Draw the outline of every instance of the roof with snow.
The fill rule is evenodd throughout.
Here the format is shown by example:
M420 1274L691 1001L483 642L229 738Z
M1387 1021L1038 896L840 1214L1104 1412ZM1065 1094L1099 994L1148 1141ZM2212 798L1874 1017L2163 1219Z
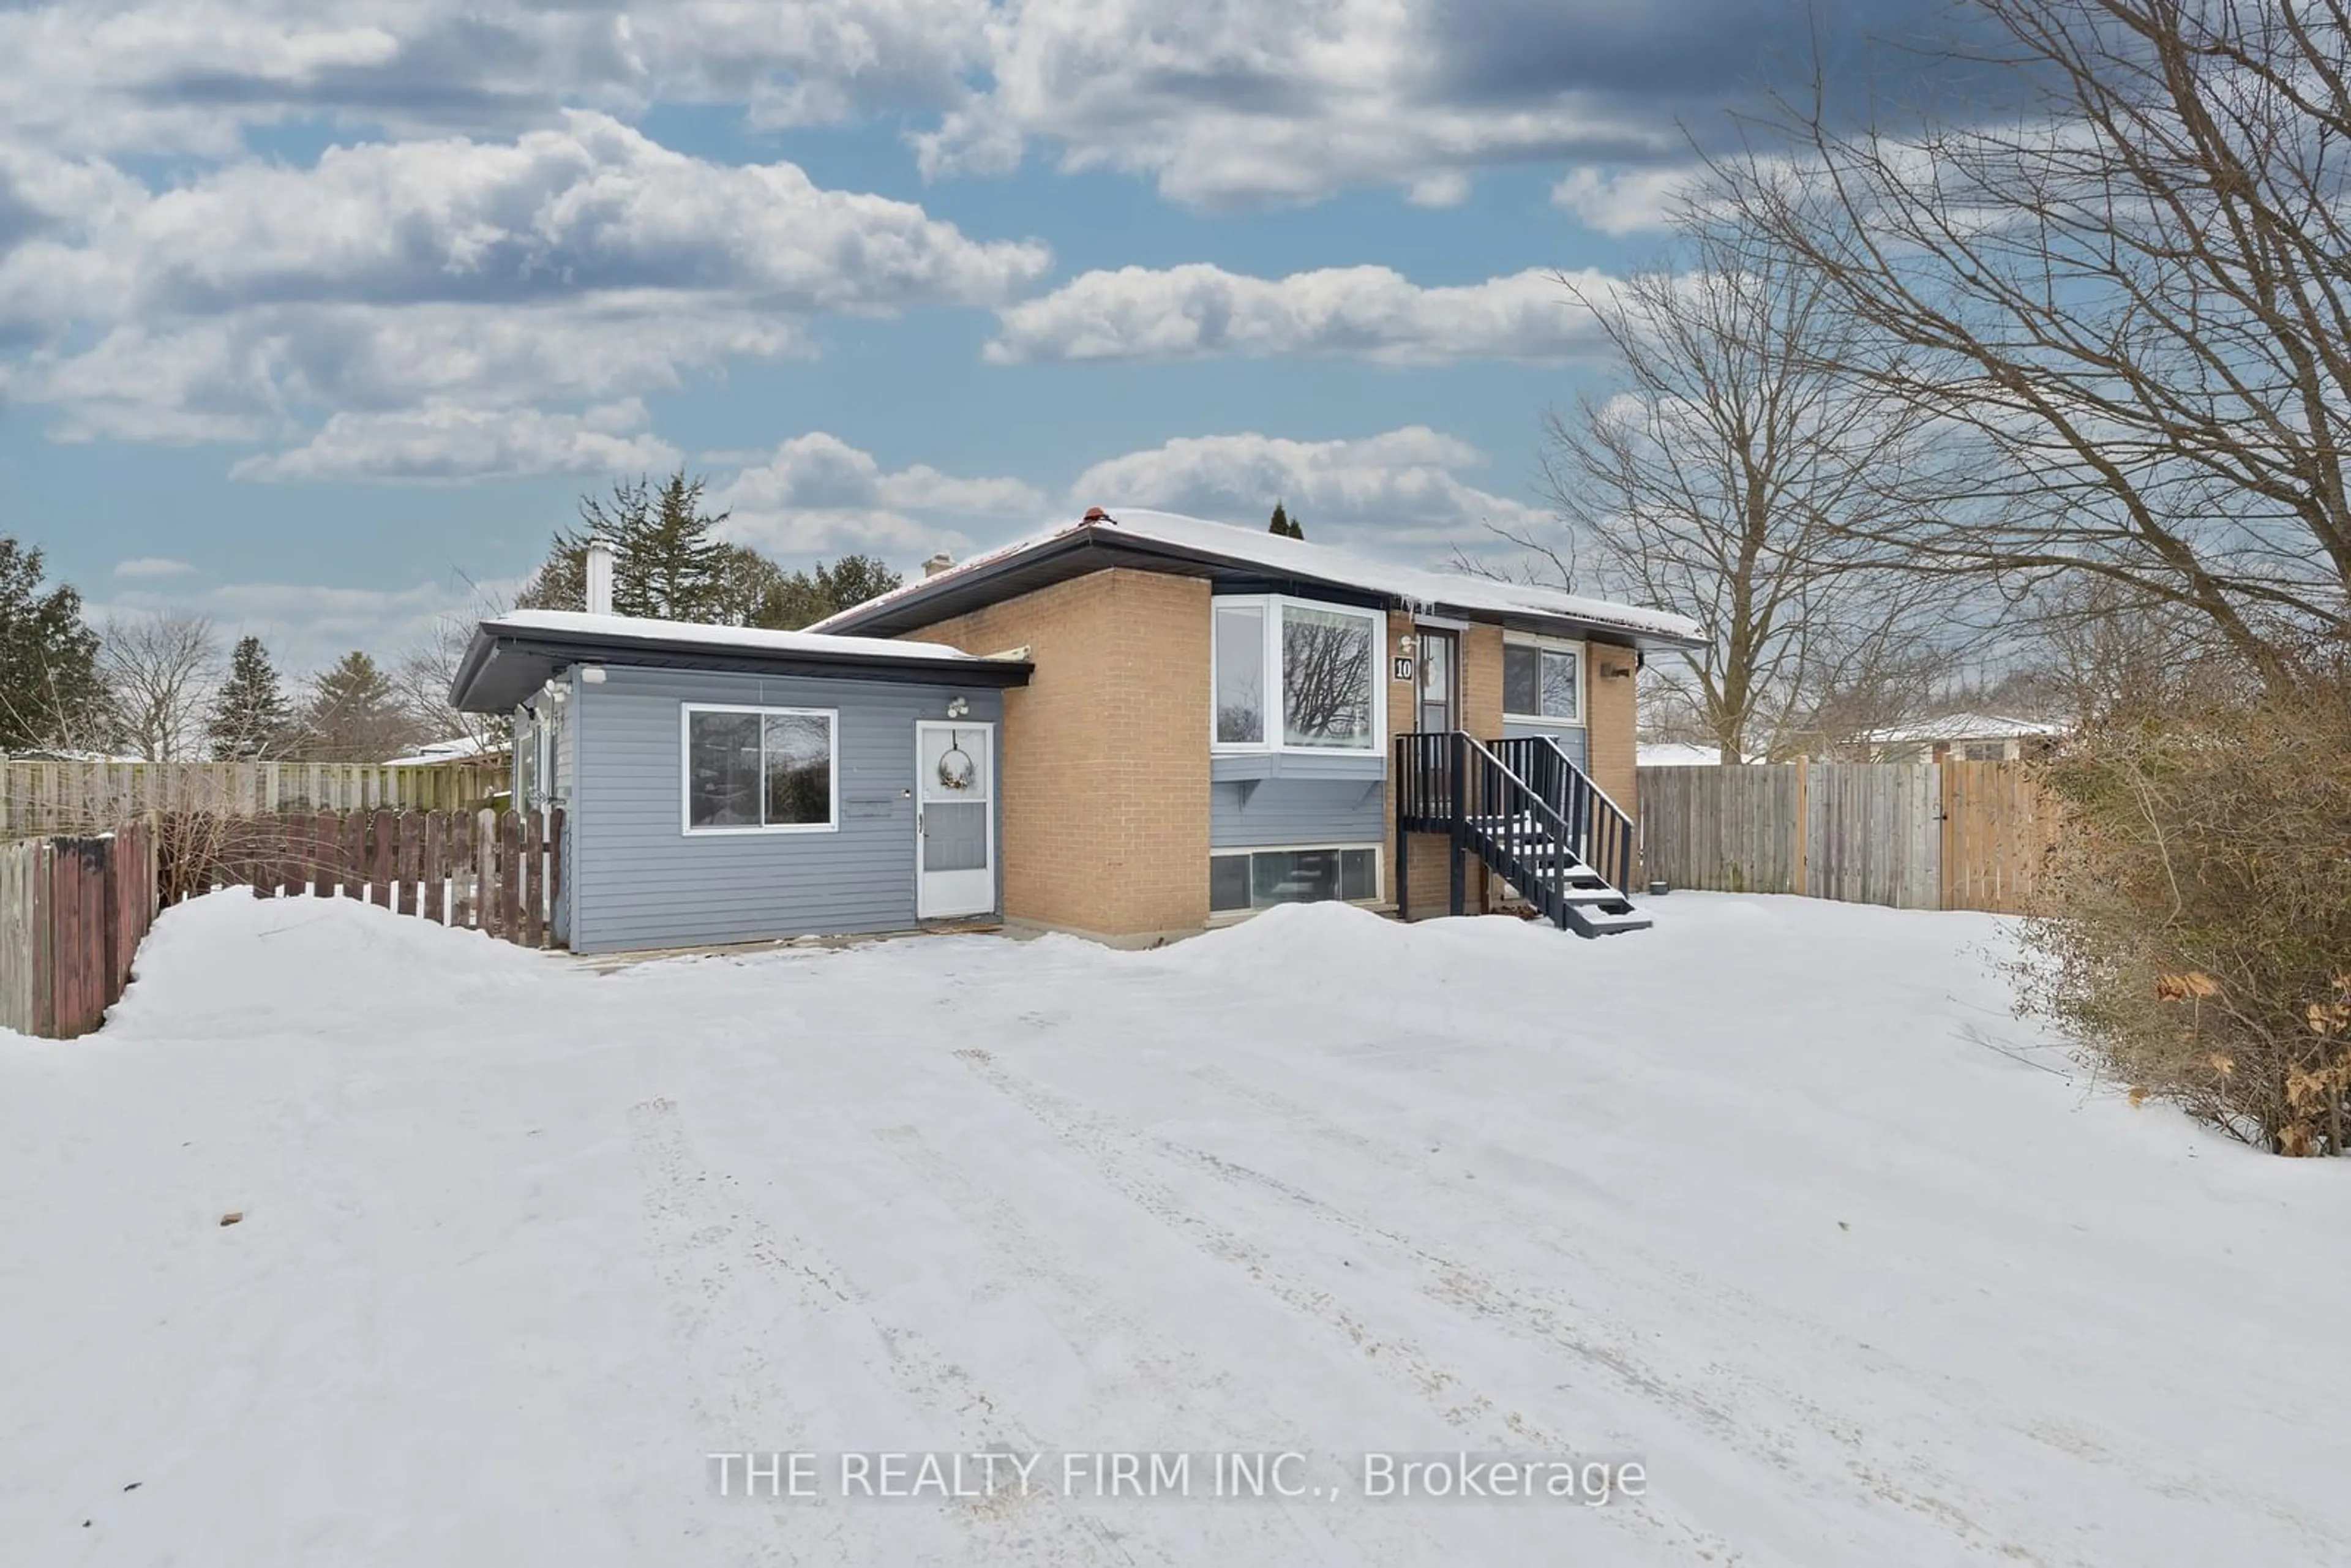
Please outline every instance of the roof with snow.
M2057 737L2067 733L2067 727L2062 724L1991 714L1962 712L1871 731L1867 740L1876 744L1953 743L2017 737Z
M885 632L909 632L1076 576L1114 566L1206 577L1225 585L1380 602L1388 606L1580 634L1595 632L1635 646L1661 649L1694 646L1702 641L1696 622L1677 614L1575 595L1536 585L1397 565L1322 544L1277 536L1266 531L1155 511L1128 509L1111 516L1097 508L1076 523L1051 528L984 553L819 622L817 631Z
M1722 758L1719 747L1676 742L1644 742L1637 746L1637 764L1642 767L1667 767L1719 766Z
M944 644L798 631L779 631L550 610L513 611L479 623L451 684L450 702L462 712L499 712L514 706L559 671L574 664L611 663L640 666L876 680L921 681L980 687L1025 685L1032 666L1021 661L977 657Z
M420 746L412 754L389 759L379 765L389 767L420 767L465 761L487 757L504 757L511 748L506 742L471 736L458 736Z

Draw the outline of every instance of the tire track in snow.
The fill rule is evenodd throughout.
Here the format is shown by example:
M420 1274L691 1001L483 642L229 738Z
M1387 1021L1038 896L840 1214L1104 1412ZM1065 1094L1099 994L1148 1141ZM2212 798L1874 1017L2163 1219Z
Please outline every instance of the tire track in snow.
M629 1120L657 1273L670 1291L695 1373L696 1413L732 1416L756 1451L808 1447L809 1416L791 1406L750 1325L760 1287L789 1291L801 1312L861 1326L882 1348L882 1355L862 1357L864 1368L953 1427L953 1446L967 1451L1038 1451L1041 1447L1005 1406L917 1331L883 1319L840 1266L798 1236L779 1236L762 1218L740 1216L732 1178L709 1172L697 1161L676 1103L664 1095L632 1106ZM968 1536L972 1560L1082 1568L1138 1563L1118 1538L1046 1491L955 1502L940 1511ZM872 1543L842 1540L847 1522L834 1499L798 1502L792 1519L826 1518L820 1563L858 1560ZM798 1563L784 1544L768 1538L759 1542L761 1563ZM708 1391L713 1385L735 1391L724 1411L714 1411ZM736 1340L727 1354L706 1348L722 1335Z
M1572 1302L1557 1301L1539 1287L1513 1286L1395 1231L1358 1218L1280 1179L1205 1151L1155 1138L1150 1146L1233 1185L1266 1191L1367 1243L1401 1251L1432 1272L1419 1287L1432 1301L1516 1336L1558 1348L1612 1377L1625 1391L1685 1418L1714 1442L1779 1469L1792 1489L1818 1471L1784 1441L1759 1442L1758 1437L1779 1437L1769 1427L1650 1370L1627 1353L1576 1328L1581 1313ZM1945 1498L1915 1490L1858 1458L1840 1455L1848 1471L1875 1495L1941 1525L1970 1545L2013 1561L2042 1563L2027 1547L2001 1540ZM1725 1380L1748 1382L1727 1367L1708 1370ZM1947 1490L1963 1490L1938 1472L1932 1479ZM1851 1437L1823 1429L1823 1434L1853 1447ZM1792 1404L1810 1406L1794 1396L1783 1396Z
M808 1418L788 1397L756 1333L747 1331L744 1291L748 1281L790 1286L803 1307L828 1294L846 1300L829 1279L792 1259L756 1220L747 1238L738 1239L734 1217L722 1214L713 1188L718 1182L697 1164L675 1102L661 1096L630 1107L627 1116L653 1268L667 1295L690 1378L687 1395L694 1414L706 1431L732 1431L740 1451L805 1448ZM801 1515L817 1544L829 1549L818 1561L837 1561L847 1544L841 1539L843 1522L827 1499ZM798 1564L807 1561L779 1537L787 1522L779 1518L753 1542L754 1561L766 1564Z
M1073 1348L1105 1338L1122 1343L1154 1406L1169 1416L1212 1421L1223 1433L1246 1432L1238 1444L1257 1450L1307 1451L1309 1437L1260 1404L1244 1397L1238 1406L1206 1412L1207 1396L1230 1388L1234 1375L1163 1336L1078 1269L1063 1250L1040 1234L1002 1197L981 1189L911 1125L877 1132L876 1137L1008 1264L1013 1278L1050 1287L1054 1298L1038 1303ZM1426 1563L1438 1545L1400 1512L1386 1516L1381 1531L1365 1536L1353 1513L1330 1521L1321 1512L1287 1504L1235 1517L1278 1521L1284 1534L1280 1563ZM1236 1545L1259 1552L1275 1544L1255 1533ZM1278 1423L1271 1430L1243 1427L1251 1418Z
M1969 1486L1905 1445L1876 1442L1877 1454L1866 1454L1862 1419L1830 1410L1801 1391L1743 1368L1714 1362L1703 1369L1710 1384L1731 1385L1753 1404L1785 1408L1841 1449L1844 1468L1872 1494L1950 1526L1977 1544L1992 1543L2005 1557L2037 1562L2024 1548L2001 1542L1936 1492L1970 1490ZM1280 1091L1242 1082L1214 1064L1189 1068L1187 1076L1220 1093L1279 1118L1285 1134L1305 1136L1384 1169L1419 1167L1451 1197L1466 1201L1500 1218L1516 1234L1572 1262L1590 1267L1591 1257L1526 1206L1485 1185L1446 1179L1421 1154L1401 1143L1337 1124ZM2332 1559L2351 1560L2351 1542L2280 1500L2180 1469L2158 1457L2121 1455L2094 1440L2085 1444L2059 1419L2001 1407L1995 1418L2016 1436L2123 1476L2147 1490L2172 1495L2221 1496L2298 1531ZM1610 1239L1611 1258L1629 1257L1679 1291L1723 1297L1726 1311L1741 1322L1766 1319L1825 1354L1851 1359L1857 1347L1836 1331L1618 1238ZM1948 1391L1928 1385L1928 1375L1890 1357L1879 1357L1873 1375L1896 1380L1928 1406L1945 1406ZM1738 1431L1767 1431L1766 1422L1732 1399L1727 1410ZM1614 1337L1627 1343L1635 1337L1619 1329ZM1382 1232L1403 1245L1417 1245L1391 1232ZM1249 1177L1264 1183L1276 1180L1251 1171ZM1187 1149L1186 1158L1215 1158ZM1589 1316L1572 1302L1557 1303Z
M1144 1150L1143 1135L1114 1118L1091 1110L1005 1069L985 1050L965 1049L954 1052L980 1079L1013 1100L1060 1139L1084 1155L1113 1187L1207 1254L1243 1271L1252 1282L1300 1314L1334 1331L1382 1374L1419 1396L1450 1426L1505 1443L1501 1434L1540 1449L1561 1454L1580 1450L1518 1410L1505 1408L1405 1337L1379 1335L1349 1303L1283 1270L1264 1249L1186 1206L1167 1186L1139 1168L1132 1155ZM1661 1504L1654 1496L1643 1499L1639 1510L1614 1507L1589 1511L1598 1519L1677 1553L1677 1560L1736 1561L1738 1554L1728 1542Z
M1891 1467L1865 1458L1861 1425L1827 1410L1801 1393L1719 1363L1705 1368L1710 1386L1727 1386L1748 1398L1719 1400L1649 1367L1625 1347L1635 1337L1621 1329L1604 1338L1579 1325L1594 1314L1539 1287L1508 1285L1402 1232L1362 1219L1278 1177L1169 1139L1151 1139L1152 1146L1229 1183L1268 1191L1367 1241L1400 1249L1435 1273L1421 1288L1430 1298L1523 1337L1551 1343L1610 1374L1627 1392L1666 1406L1727 1447L1772 1465L1796 1483L1840 1466L1871 1494L1939 1525L1974 1547L2012 1561L2042 1563L2026 1546L2002 1539L1940 1492L1969 1493L1968 1485L1898 1445ZM1304 1133L1380 1164L1416 1165L1418 1156L1395 1143L1338 1126L1276 1092L1239 1084L1214 1067L1195 1070L1192 1076L1283 1116L1287 1132ZM1448 1183L1446 1190L1498 1212L1520 1233L1573 1262L1588 1262L1504 1197ZM1802 1451L1753 1406L1795 1413L1814 1436L1834 1446L1826 1457ZM1644 1260L1694 1290L1721 1293L1721 1286L1657 1260Z

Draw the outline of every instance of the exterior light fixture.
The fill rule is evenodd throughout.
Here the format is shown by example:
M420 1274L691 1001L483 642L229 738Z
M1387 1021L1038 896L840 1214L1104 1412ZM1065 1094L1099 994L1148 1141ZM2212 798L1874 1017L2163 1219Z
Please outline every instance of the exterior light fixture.
M948 718L960 718L969 712L967 699L958 695L948 702L946 711Z
M603 684L606 679L606 671L600 665L590 664L580 666L580 675L582 683L591 685Z

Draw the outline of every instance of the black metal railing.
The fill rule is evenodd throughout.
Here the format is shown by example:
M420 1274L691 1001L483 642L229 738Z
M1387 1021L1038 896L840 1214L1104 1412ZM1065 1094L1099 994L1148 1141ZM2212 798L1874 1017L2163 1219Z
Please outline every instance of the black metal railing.
M1634 821L1551 737L1505 738L1493 744L1495 754L1567 823L1576 851L1611 886L1630 893L1637 872L1637 841Z
M1489 747L1461 731L1405 733L1395 740L1394 770L1400 851L1403 833L1446 832L1453 841L1451 904L1457 914L1464 908L1463 852L1475 852L1552 922L1593 934L1593 914L1631 915L1621 894L1631 873L1631 822L1562 751L1549 744L1505 741ZM1596 874L1616 896L1595 907L1592 882ZM1407 898L1405 853L1397 862L1399 903ZM1624 873L1610 876L1588 852L1593 847Z

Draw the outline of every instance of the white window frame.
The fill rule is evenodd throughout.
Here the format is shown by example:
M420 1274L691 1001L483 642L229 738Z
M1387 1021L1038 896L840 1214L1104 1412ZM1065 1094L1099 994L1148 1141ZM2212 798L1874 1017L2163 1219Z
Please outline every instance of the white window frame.
M1212 862L1219 858L1252 856L1262 853L1287 853L1310 852L1369 851L1373 856L1373 894L1362 899L1342 899L1313 901L1341 903L1360 907L1377 906L1385 899L1384 845L1378 841L1344 841L1262 845L1211 847L1209 857ZM1211 925L1239 921L1265 912L1253 904L1246 909L1211 910L1207 923Z
M1209 718L1208 736L1212 753L1237 755L1278 754L1306 757L1385 757L1388 741L1387 689L1384 662L1387 654L1387 616L1384 611L1281 594L1214 595L1210 601ZM1371 623L1373 639L1370 727L1366 744L1359 747L1292 746L1280 739L1287 730L1282 711L1283 673L1280 657L1281 609L1286 606L1360 618ZM1261 612L1262 656L1266 685L1263 739L1253 742L1223 741L1217 736L1215 615L1220 608L1257 607ZM1308 845L1301 848L1363 847L1356 845Z
M1574 653L1577 657L1576 716L1573 719L1512 711L1506 706L1503 716L1506 722L1513 721L1541 727L1583 728L1587 723L1591 662L1588 643L1584 641L1533 633L1506 632L1504 639L1506 665L1508 648L1513 646ZM1505 679L1504 691L1507 698L1508 684Z
M839 778L841 738L839 709L780 706L681 703L679 725L680 748L679 759L681 831L687 836L732 836L820 833L839 831L841 814ZM708 713L819 717L827 719L831 739L829 761L829 819L828 822L714 826L697 826L692 821L691 725L694 715ZM764 812L765 790L764 728L762 725L761 802Z

